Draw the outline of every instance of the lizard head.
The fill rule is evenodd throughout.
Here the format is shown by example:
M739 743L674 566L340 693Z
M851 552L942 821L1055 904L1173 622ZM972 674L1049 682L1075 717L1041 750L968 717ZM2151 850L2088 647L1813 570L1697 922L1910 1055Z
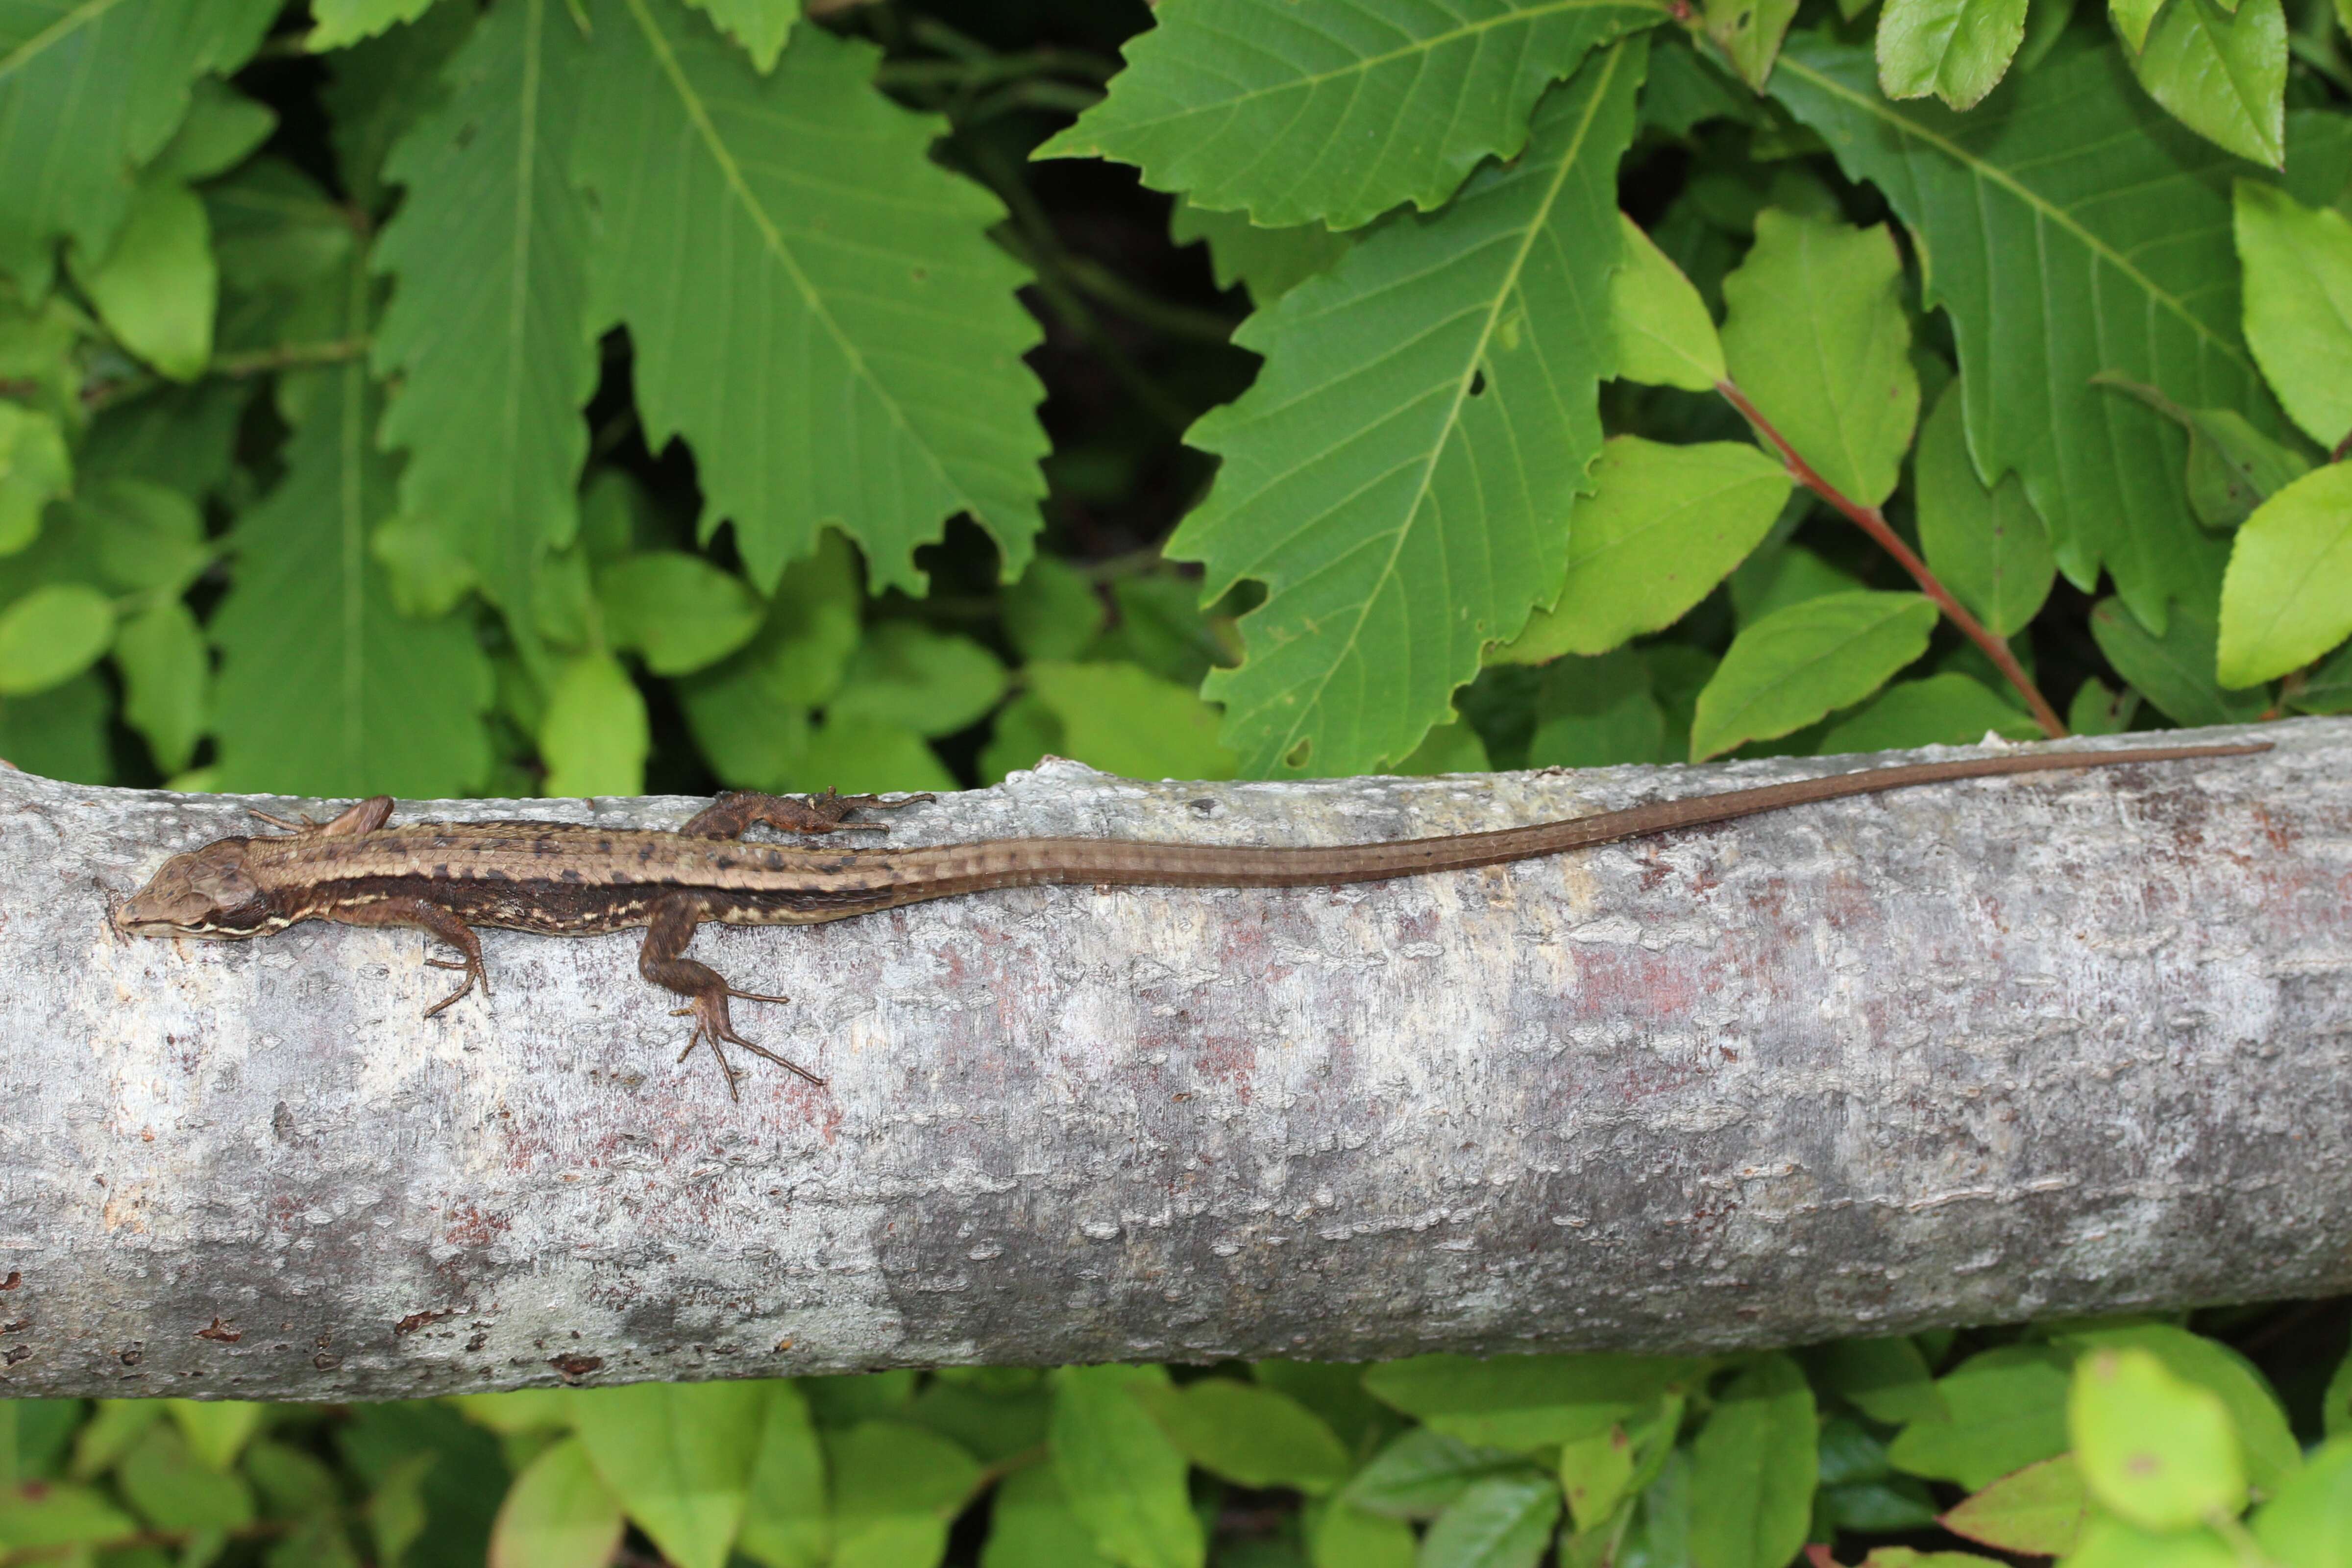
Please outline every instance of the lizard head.
M129 933L150 936L191 935L217 938L257 936L271 929L272 910L244 864L248 840L227 837L172 858L115 912L116 924Z

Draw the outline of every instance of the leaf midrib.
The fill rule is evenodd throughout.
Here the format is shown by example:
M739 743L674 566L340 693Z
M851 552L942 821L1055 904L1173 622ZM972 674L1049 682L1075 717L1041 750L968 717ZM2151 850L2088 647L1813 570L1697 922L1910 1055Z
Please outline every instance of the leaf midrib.
M2068 234L2092 254L2131 279L2146 295L2184 322L2204 345L2220 353L2252 375L2254 368L2240 348L2217 333L2192 312L2178 296L2162 288L2126 257L2075 220L2070 209L2053 204L2000 167L1963 149L1950 140L1892 111L1892 106L1873 100L1793 56L1784 53L1777 67L1862 110L1902 136L1926 143L1973 175L1999 186L2038 216Z
M0 85L5 85L7 78L24 68L27 63L82 26L93 25L123 0L86 0L86 3L60 14L49 25L38 30L0 59Z
M1298 706L1297 715L1273 752L1277 765L1291 753L1308 719L1318 712L1328 684L1355 649L1381 589L1394 577L1398 560L1428 497L1438 464L1459 426L1462 407L1495 332L1505 304L1516 294L1537 237L1547 227L1560 194L1607 100L1609 87L1625 57L1622 44L1606 49L1597 80L1572 140L1558 163L1550 185L1522 234L1517 249L1486 313L1486 319L1460 374L1437 439L1432 443L1409 504L1401 511L1401 525L1392 530L1390 552L1353 616L1346 639Z

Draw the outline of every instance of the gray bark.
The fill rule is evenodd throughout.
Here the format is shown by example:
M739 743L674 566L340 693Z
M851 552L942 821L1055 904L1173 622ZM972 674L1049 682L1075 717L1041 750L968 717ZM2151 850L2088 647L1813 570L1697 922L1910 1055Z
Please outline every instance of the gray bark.
M105 914L166 855L319 802L166 795L0 777L0 1393L329 1398L929 1364L1749 1346L1957 1324L2352 1289L2352 719L2263 725L2270 755L1927 786L1491 870L1341 889L1184 892L1054 888L991 893L813 929L703 930L693 950L746 989L792 992L789 1007L738 1004L748 1034L832 1076L818 1090L753 1059L738 1105L708 1059L673 1063L687 1026L635 973L635 939L485 934L497 994L422 1018L450 982L416 933L314 925L245 944L126 939ZM1275 784L1139 784L1059 763L898 817L897 843L1052 833L1292 845L1484 829L1857 765L1844 760ZM689 802L422 804L394 820L514 816L671 826Z

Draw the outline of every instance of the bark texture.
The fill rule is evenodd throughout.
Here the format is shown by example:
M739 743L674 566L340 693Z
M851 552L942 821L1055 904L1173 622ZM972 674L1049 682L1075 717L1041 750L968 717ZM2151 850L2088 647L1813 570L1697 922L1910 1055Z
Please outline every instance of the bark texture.
M1496 869L1334 891L1017 889L803 930L703 930L692 950L744 989L793 993L789 1007L737 1005L747 1034L832 1076L819 1090L752 1059L740 1106L706 1059L673 1065L687 1026L635 973L635 939L484 934L497 993L424 1019L451 982L415 933L314 925L247 944L121 938L106 913L168 854L318 803L121 792L0 776L0 1393L318 1398L929 1364L1752 1346L1865 1331L2352 1289L2352 719L2263 725L2270 755L1932 785ZM1330 843L1490 828L1858 765L1847 760L1279 784L1137 784L1061 763L895 818L897 843L1073 833L1252 844ZM648 799L404 805L396 820L514 816L669 826L690 803Z

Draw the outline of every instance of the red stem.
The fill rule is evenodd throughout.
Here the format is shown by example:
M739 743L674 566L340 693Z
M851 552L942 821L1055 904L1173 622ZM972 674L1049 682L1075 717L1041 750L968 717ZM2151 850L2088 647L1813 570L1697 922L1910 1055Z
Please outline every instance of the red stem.
M1864 531L1895 559L1948 618L1993 662L2026 701L2035 720L2051 739L2065 738L2070 731L2020 664L2005 640L1990 632L1950 593L1895 532L1877 507L1859 504L1830 484L1805 460L1734 384L1727 379L1717 384L1717 389L1775 447L1791 476Z

